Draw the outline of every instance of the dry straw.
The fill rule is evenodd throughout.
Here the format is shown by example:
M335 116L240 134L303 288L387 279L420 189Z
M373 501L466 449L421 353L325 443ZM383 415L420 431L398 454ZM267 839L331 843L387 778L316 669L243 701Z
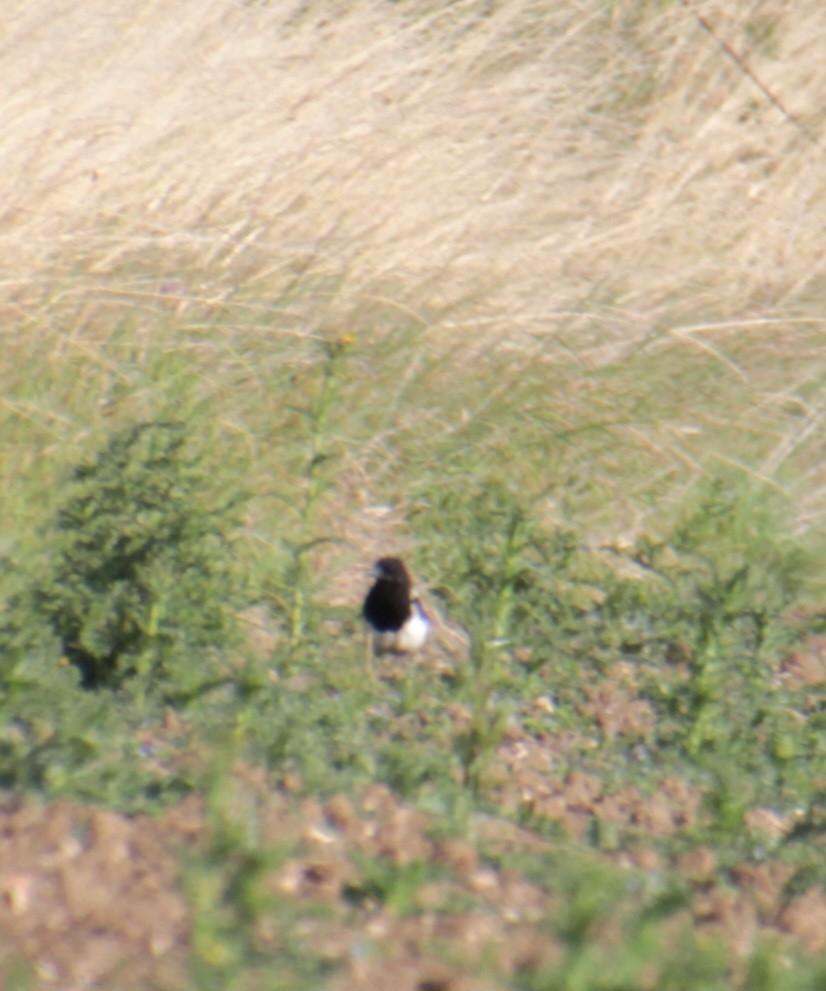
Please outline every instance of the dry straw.
M824 280L822 233L826 226L826 163L822 149L805 138L790 116L815 136L823 127L825 7L817 0L788 5L769 0L681 4L539 2L271 3L230 0L95 0L68 6L49 0L6 3L0 53L2 72L0 167L4 188L0 249L6 292L15 298L76 273L105 280L114 272L122 283L176 264L201 280L191 291L275 285L304 263L347 276L338 288L345 296L381 292L422 310L471 298L474 331L547 333L570 311L614 315L618 337L638 336L667 314L779 306L812 293ZM709 25L786 108L785 117L707 31Z

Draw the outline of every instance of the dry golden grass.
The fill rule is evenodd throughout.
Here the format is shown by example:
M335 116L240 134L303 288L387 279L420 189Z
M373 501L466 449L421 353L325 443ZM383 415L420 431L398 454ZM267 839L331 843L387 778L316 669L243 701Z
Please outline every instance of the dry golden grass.
M0 164L6 187L0 245L7 294L54 284L55 277L117 275L126 286L138 271L188 273L192 294L270 287L308 262L343 279L336 287L344 299L382 293L424 312L466 299L462 320L506 334L552 332L573 311L580 314L584 338L595 315L612 323L619 340L639 337L665 317L767 310L813 296L824 283L823 231L826 227L826 154L770 104L682 5L635 2L363 3L93 0L71 10L50 0L6 4L3 30ZM697 6L789 109L815 133L823 128L825 10L818 0L732 0Z
M227 413L252 450L269 440L238 403L261 407L281 359L263 356L276 320L281 339L329 327L362 330L379 310L423 328L429 348L453 348L433 386L434 397L454 394L454 370L496 345L514 350L514 373L534 354L557 369L552 388L562 421L580 422L585 411L621 421L618 403L646 376L647 399L670 380L650 370L661 352L677 378L687 355L720 367L703 381L711 396L732 387L732 406L683 413L671 394L661 424L631 422L624 434L652 477L701 464L700 450L722 431L741 431L749 450L720 453L770 480L793 458L804 491L798 502L802 526L823 520L826 484L822 442L824 370L822 294L826 283L826 161L824 119L826 9L819 0L699 0L695 6L649 0L358 2L202 0L91 0L71 10L51 0L10 0L0 31L3 209L0 219L1 302L10 363L1 381L5 412L16 422L29 418L58 447L84 427L67 424L50 384L58 379L71 409L118 391L146 394L136 406L151 411L153 399L142 373L164 340L207 373L230 355L234 370L214 388L233 392ZM696 10L794 116L784 115L702 26ZM421 430L458 429L454 410L421 401ZM604 396L600 370L630 357L627 384ZM372 446L379 455L390 447L380 435ZM414 356L405 383L419 373ZM65 368L79 368L67 387Z

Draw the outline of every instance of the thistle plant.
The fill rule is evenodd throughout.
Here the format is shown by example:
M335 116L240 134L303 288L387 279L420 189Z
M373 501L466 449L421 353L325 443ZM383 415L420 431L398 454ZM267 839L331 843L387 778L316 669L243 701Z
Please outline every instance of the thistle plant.
M235 640L235 607L240 603L242 583L230 544L241 493L216 493L211 470L202 454L195 451L189 430L181 422L147 422L124 427L113 434L97 454L74 469L48 535L50 560L35 592L37 607L55 632L67 659L79 669L85 687L117 686L135 674L176 691L192 689L192 679L203 678L205 656Z
M451 590L449 602L452 617L464 626L470 637L469 664L460 676L460 685L465 693L471 717L468 729L457 738L456 745L465 784L476 794L482 789L486 769L500 742L509 711L500 695L507 676L504 663L514 632L516 599L519 589L529 580L530 564L528 559L535 528L527 509L504 481L494 478L484 480L470 496L453 488L432 494L424 522L431 522L435 532L428 544L433 556L428 565L429 574L439 575L439 583ZM449 534L449 540L438 540L436 534Z
M324 497L332 487L328 467L335 455L330 426L331 414L338 396L341 371L347 348L353 341L349 336L342 336L332 340L321 341L322 360L319 380L315 394L306 408L299 409L307 424L307 441L303 467L303 493L298 505L297 540L287 542L291 560L288 572L288 585L290 592L288 611L289 638L291 650L295 650L305 637L311 605L312 586L310 564L312 550L331 539L316 534L317 513Z

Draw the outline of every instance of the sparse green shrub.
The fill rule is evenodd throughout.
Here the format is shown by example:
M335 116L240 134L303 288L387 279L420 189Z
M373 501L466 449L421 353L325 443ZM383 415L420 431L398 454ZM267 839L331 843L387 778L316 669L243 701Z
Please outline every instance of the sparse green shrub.
M641 659L650 662L649 695L661 711L657 731L663 743L676 736L688 756L719 771L721 759L731 759L740 770L774 771L767 778L780 777L808 749L806 725L791 695L775 678L776 657L795 633L786 613L799 596L807 576L810 555L801 542L790 536L778 508L763 494L716 481L700 494L695 504L687 507L671 532L657 540L647 537L640 541L633 555L648 573L648 600L640 603L647 614L636 619L646 631L640 650ZM607 614L616 616L624 597L620 594L607 604ZM756 779L766 783L765 773ZM731 809L729 797L723 805Z
M81 673L62 652L60 641L49 628L48 619L37 611L40 589L31 575L44 573L41 560L17 559L6 583L6 597L0 609L0 789L17 793L35 792L112 805L132 811L152 809L181 797L195 787L192 766L174 770L158 761L152 745L144 752L140 731L150 722L160 723L163 710L161 698L153 700L155 704L133 706L118 692L82 692Z
M201 680L209 653L226 647L234 637L234 609L239 601L242 586L230 539L237 520L238 492L218 493L210 464L196 451L184 425L178 422L149 422L118 429L94 458L79 465L72 473L48 535L48 564L35 592L36 607L49 620L67 658L79 669L85 687L117 686L135 673L152 680L170 679L174 666L180 682L172 688L188 689Z
M238 796L233 794L231 775L219 765L215 768L205 793L209 824L208 843L205 849L189 855L184 862L184 885L193 915L192 972L200 988L230 988L243 986L241 974L248 957L254 954L255 924L266 903L264 883L268 862L268 855L259 841L253 813L245 808L242 814L237 807Z
M428 493L415 517L417 528L427 536L420 553L423 569L430 579L435 592L443 597L452 617L472 631L491 639L505 641L511 632L517 593L529 583L530 564L525 558L536 529L525 506L504 480L496 477L481 480L476 484L466 479L460 484L445 484Z
M243 785L224 763L225 753L217 759L204 791L208 826L205 844L187 852L183 862L183 887L189 902L192 924L190 963L191 986L208 991L227 991L260 988L308 990L325 986L323 978L333 969L330 961L317 951L303 926L307 909L301 902L280 891L274 880L284 862L303 853L300 842L289 836L280 841L267 835L260 798Z
M419 510L415 521L427 536L419 556L437 594L444 599L449 615L472 632L480 631L485 641L499 646L501 659L508 653L524 657L519 666L532 670L552 660L556 666L560 659L576 658L579 664L599 664L596 629L601 622L600 608L615 572L589 548L573 526L547 527L540 522L535 502L514 490L509 483L496 476L441 488L427 495L425 509ZM499 671L508 680L506 667Z
M56 644L48 639L39 644L32 639L12 651L13 660L0 693L0 788L7 792L24 793L33 791L52 796L69 796L82 801L112 805L130 811L153 809L184 796L196 786L193 766L172 768L157 760L152 747L143 752L140 731L146 724L147 709L123 704L125 700L115 692L81 692L79 671L60 657ZM162 713L159 705L150 715L158 724Z
M637 687L655 711L650 745L713 776L708 797L720 810L710 809L727 832L739 827L741 817L733 813L756 799L756 786L775 797L793 788L819 750L812 719L801 718L801 704L774 677L778 654L794 637L787 611L798 600L807 577L809 554L789 533L778 504L741 484L710 483L658 539L646 534L629 550L595 546L572 528L547 529L540 524L527 501L501 480L487 479L472 488L442 486L423 500L415 522L427 537L422 543L422 569L471 638L470 663L460 670L459 685L473 715L469 728L453 742L469 783L477 788L481 770L498 746L510 710L521 694L553 692L560 722L589 731L582 703L589 687L620 661L636 670ZM605 749L622 747L622 741L608 741Z
M466 782L475 793L480 789L486 766L501 740L509 710L502 691L507 681L503 659L519 617L519 595L531 583L536 566L536 539L540 531L527 508L504 480L490 477L473 489L441 488L427 499L427 509L420 512L420 524L434 536L426 552L425 569L446 599L452 616L460 621L470 636L470 665L460 674L461 688L468 700L471 716L469 727L454 742Z
M320 342L321 361L318 368L313 367L313 381L302 384L310 399L304 404L289 407L290 412L299 416L303 432L301 460L297 467L300 477L299 488L286 503L284 512L289 523L283 537L287 552L287 564L278 598L287 616L290 644L293 651L301 645L315 612L313 605L313 575L311 565L311 554L319 545L331 542L332 538L317 534L317 516L324 497L333 486L331 467L336 461L337 453L333 437L335 426L332 420L339 389L343 363L351 340L345 336Z

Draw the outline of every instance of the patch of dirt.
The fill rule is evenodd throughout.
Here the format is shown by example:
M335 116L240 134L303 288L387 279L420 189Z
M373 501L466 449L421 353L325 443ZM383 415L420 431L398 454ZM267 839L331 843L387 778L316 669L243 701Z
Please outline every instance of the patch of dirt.
M184 977L183 965L189 931L188 909L178 886L177 848L203 830L203 820L196 802L185 802L156 819L128 816L63 801L44 806L28 801L0 812L0 939L6 964L18 958L32 967L35 987L86 988L104 985L121 988L147 988L152 982L179 986Z
M399 801L385 786L368 786L356 799L340 795L325 801L300 795L301 781L288 777L277 786L262 772L241 766L233 776L227 807L237 814L254 807L263 843L291 851L262 877L263 889L282 906L287 903L295 940L333 970L335 991L487 991L497 986L496 977L535 970L559 961L565 949L550 935L547 921L560 911L559 894L512 869L496 866L504 853L555 851L559 843L496 816L475 820L468 839L435 837L427 815ZM181 851L208 848L209 822L200 799L190 798L156 817L129 816L64 801L44 805L28 800L0 809L0 971L22 961L30 969L32 990L187 988L192 918L180 886ZM723 871L713 850L698 846L667 864L654 842L697 820L698 798L678 780L665 778L656 796L644 796L629 788L608 795L597 778L577 771L560 780L548 772L548 755L533 749L527 739L509 740L503 748L522 800L556 819L574 836L584 836L588 822L635 824L646 841L631 851L607 851L601 855L617 864L657 875L676 868L692 891L689 919L695 928L721 936L737 955L749 952L761 934L772 932L814 954L826 950L826 894L817 885L790 897L788 887L794 868L780 862L743 863ZM256 924L255 939L262 952L275 952L284 938L281 917L264 912ZM433 867L422 877L414 874L421 863ZM375 878L365 864L383 865Z
M813 687L826 684L826 636L808 636L801 649L793 651L784 659L780 670L781 678L786 682L787 686L792 688Z

